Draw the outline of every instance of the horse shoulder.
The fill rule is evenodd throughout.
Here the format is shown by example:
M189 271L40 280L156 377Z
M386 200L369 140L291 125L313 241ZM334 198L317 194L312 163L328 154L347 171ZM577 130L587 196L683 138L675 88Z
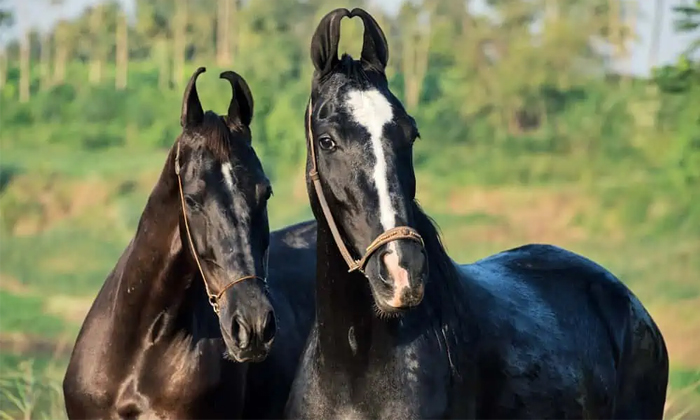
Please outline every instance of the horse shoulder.
M114 384L107 368L107 355L109 350L108 327L104 325L107 314L97 303L104 300L99 294L82 327L73 350L62 384L65 401L68 411L74 405L78 407L84 407L89 400L89 406L98 407L105 407L110 404L115 391ZM107 292L104 287L102 292Z
M62 384L65 398L67 405L87 400L96 406L105 406L111 403L114 385L106 368L110 345L109 335L111 330L109 313L116 295L126 262L133 248L133 238L106 279L87 313L77 337Z

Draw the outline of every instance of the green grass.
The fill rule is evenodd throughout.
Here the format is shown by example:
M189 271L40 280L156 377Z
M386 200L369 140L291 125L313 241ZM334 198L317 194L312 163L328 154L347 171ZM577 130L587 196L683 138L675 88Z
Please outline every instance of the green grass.
M666 419L694 419L700 417L700 369L689 370L675 369L670 372L668 397L666 407Z
M2 354L0 360L0 417L10 419L21 418L40 419L66 419L61 384L66 361L44 358L28 359L24 356L9 354ZM666 418L676 419L687 418L695 418L700 412L700 370L672 370L670 376Z
M59 293L82 296L94 294L113 267L129 240L108 230L96 231L77 228L69 226L62 226L35 236L27 237L4 237L0 255L2 262L2 272L8 274L23 283L46 293Z
M37 153L35 148L8 147L2 149L2 167L14 167L19 173L64 175L79 178L94 176L110 177L142 172L146 169L151 170L156 170L163 167L168 152L164 150L136 150L117 147L96 151L89 151L80 149L55 146L47 146L41 153Z
M66 419L61 383L66 362L43 358L30 358L4 354L0 358L0 418L7 419L44 419L51 420Z
M700 399L700 369L696 369L692 370L688 369L676 369L671 372L669 380L669 386L673 389L692 389L697 399Z
M62 319L50 315L44 314L44 301L41 297L35 296L26 296L16 295L0 289L0 331L3 333L15 333L35 335L47 338L57 337L63 334L68 328Z

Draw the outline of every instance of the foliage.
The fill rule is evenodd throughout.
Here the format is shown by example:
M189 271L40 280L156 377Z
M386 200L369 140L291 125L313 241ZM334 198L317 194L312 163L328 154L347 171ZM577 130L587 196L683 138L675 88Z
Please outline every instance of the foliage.
M700 1L696 0L693 5L685 5L673 7L678 17L675 22L676 29L680 32L695 33L700 29ZM697 36L691 43L686 52L686 54L691 55L695 53L700 47L700 36Z
M0 418L8 420L17 419L31 420L29 419L55 420L67 418L64 406L60 377L58 373L66 368L62 364L58 365L53 360L46 363L35 363L34 359L23 358L17 361L14 369L10 371L3 369L3 374L0 381Z
M372 9L387 30L391 47L390 74L392 88L404 102L418 92L413 110L427 146L417 153L418 166L446 174L446 182L503 183L526 185L567 182L605 183L625 172L657 180L651 201L677 198L677 213L698 214L687 199L687 189L697 185L699 165L697 107L699 82L696 64L687 56L676 65L659 69L651 81L612 74L607 64L615 54L599 50L593 41L602 39L613 47L630 36L622 8L616 12L609 2L491 2L495 19L446 0L407 3L396 17ZM232 67L247 78L255 95L256 109L253 127L255 145L271 176L284 176L304 160L302 117L311 70L308 60L308 40L319 15L330 8L328 1L243 2L235 7L237 25L230 36L231 64L211 65L219 40L213 30L214 1L193 3L170 0L139 1L135 20L129 25L128 84L125 89L112 88L118 39L113 35L122 12L111 3L92 8L75 21L61 24L67 36L53 39L55 49L64 44L69 56L65 82L45 81L44 65L59 66L57 62L32 66L32 98L27 104L16 104L20 70L15 60L10 60L7 84L0 99L3 146L11 150L42 149L53 145L86 152L124 149L137 153L170 146L178 132L177 122L183 77L203 63L211 69L199 84L205 107L224 112L227 102L224 83L214 77L218 70ZM343 45L356 55L360 47L357 21L343 25ZM87 41L91 20L98 11L104 25L98 32L98 51ZM96 56L105 61L101 80L89 82L92 60ZM177 37L184 38L184 71L177 75ZM695 13L686 7L683 28L691 28ZM468 171L460 174L450 170L461 162L469 162ZM32 60L40 60L42 45L36 40ZM177 12L185 6L188 19L183 27ZM15 55L17 46L11 44L9 52ZM538 22L539 30L527 29ZM695 230L700 223L690 220ZM424 26L403 23L415 21Z

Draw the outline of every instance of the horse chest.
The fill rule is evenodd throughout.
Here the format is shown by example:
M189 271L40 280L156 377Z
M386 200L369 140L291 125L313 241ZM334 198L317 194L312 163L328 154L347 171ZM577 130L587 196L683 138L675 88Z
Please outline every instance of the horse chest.
M112 369L108 398L103 399L103 403L92 406L87 401L83 408L86 413L94 413L101 418L128 418L151 419L219 417L235 417L239 415L243 396L242 386L245 369L243 365L222 360L222 351L215 345L201 344L191 347L188 340L160 343L135 353L130 364L116 364Z
M222 356L223 349L212 343L200 343L191 348L188 341L182 343L173 343L163 348L154 348L145 354L140 364L136 366L133 377L139 377L137 391L147 398L154 412L167 413L167 418L209 415L213 412L229 416L234 415L234 410L241 406L243 377L246 371L244 365L224 360Z
M327 369L329 362L321 358L313 360L311 354L304 362L290 398L288 413L289 417L356 419L374 418L385 419L439 418L444 417L448 410L449 374L448 364L440 360L432 360L430 349L413 345L398 350L393 354L368 360L363 368L350 364L340 368Z
M200 344L191 347L189 341L185 340L181 342L175 341L162 346L156 346L144 352L139 361L134 367L134 374L138 376L148 391L155 394L161 399L185 402L189 399L197 398L197 395L215 387L221 383L222 366L224 362L221 356L222 352L208 345ZM150 387L151 383L157 386Z

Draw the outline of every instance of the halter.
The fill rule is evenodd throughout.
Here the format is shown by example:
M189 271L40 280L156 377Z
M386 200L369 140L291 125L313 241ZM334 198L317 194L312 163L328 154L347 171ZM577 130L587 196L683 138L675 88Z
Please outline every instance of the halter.
M236 284L249 279L258 279L264 282L264 279L255 275L249 275L241 277L229 283L217 294L212 294L204 273L198 256L194 246L189 227L181 178L179 161L180 155L180 142L178 139L175 161L175 171L178 181L179 193L182 207L183 215L187 236L191 251L199 270L209 299L209 303L212 307L214 311L218 316L220 312L219 302L225 292Z
M424 243L420 234L413 228L406 226L401 226L392 228L385 231L381 234L366 248L365 253L359 260L354 259L345 244L332 215L330 209L323 193L318 171L311 124L311 119L313 108L311 97L309 101L307 122L308 138L308 145L311 156L311 168L308 174L312 181L320 205L335 242L342 256L349 268L348 273L357 270L364 274L364 270L368 260L379 248L388 243L401 239L413 240L419 243L424 248Z

